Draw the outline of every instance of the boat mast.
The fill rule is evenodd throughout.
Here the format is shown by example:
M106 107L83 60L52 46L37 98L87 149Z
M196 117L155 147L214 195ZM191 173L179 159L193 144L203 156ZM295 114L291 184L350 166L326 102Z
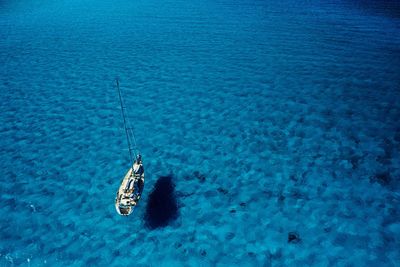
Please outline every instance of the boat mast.
M116 79L116 83L119 97L122 115L123 117L124 127L126 135L128 146L129 154L132 166L133 166L134 162L134 158L133 155L136 158L135 152L132 153L131 141L130 140L129 131L127 127L127 122L125 114L125 110L126 108L123 103L121 91L119 85L119 81L120 80ZM132 137L134 138L134 141L136 144L134 136ZM132 134L133 135L133 132Z

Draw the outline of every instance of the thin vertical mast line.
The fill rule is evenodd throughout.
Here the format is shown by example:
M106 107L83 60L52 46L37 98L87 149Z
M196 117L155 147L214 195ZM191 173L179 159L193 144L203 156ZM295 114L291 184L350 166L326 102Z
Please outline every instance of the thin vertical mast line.
M125 131L128 144L128 147L130 159L132 164L134 163L131 149L131 144L130 142L128 130L126 126L126 120L124 110L125 108L123 104L121 93L119 85L119 82L117 78L116 80L117 88L120 101L121 110L123 118L124 126Z

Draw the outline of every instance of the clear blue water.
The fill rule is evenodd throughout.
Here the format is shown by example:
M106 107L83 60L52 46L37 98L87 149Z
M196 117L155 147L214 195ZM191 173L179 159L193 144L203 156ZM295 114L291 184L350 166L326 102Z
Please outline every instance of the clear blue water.
M400 262L400 151L400 4L396 1L299 1L199 0L43 1L21 0L17 1L0 1L0 227L0 266L125 266L129 265L200 266L395 266ZM115 193L129 163L117 94L114 85L116 75L120 78L146 167L146 184L143 197L134 214L127 218L118 216L114 208ZM288 242L289 232L295 232L299 239Z

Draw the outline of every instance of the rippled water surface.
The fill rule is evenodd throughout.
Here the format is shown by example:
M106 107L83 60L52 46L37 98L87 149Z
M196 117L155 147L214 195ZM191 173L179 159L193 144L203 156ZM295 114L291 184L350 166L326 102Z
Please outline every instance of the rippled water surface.
M144 266L148 265L187 266L395 266L400 262L400 125L400 4L396 1L299 1L201 0L41 1L0 1L0 266ZM143 197L133 215L127 218L118 216L114 208L114 197L120 182L129 165L127 148L114 80L119 77L146 169L146 183Z

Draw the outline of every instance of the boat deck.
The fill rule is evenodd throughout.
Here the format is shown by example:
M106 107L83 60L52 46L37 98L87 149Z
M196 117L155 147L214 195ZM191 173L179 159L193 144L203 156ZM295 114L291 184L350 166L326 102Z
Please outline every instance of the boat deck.
M126 174L123 179L118 191L116 201L116 207L117 211L121 214L120 209L120 205L125 206L126 212L129 214L131 210L137 203L140 197L141 192L139 184L139 180L143 180L140 182L144 183L144 172L139 172L141 167L143 171L143 167L141 163L134 162L133 168L131 167Z

